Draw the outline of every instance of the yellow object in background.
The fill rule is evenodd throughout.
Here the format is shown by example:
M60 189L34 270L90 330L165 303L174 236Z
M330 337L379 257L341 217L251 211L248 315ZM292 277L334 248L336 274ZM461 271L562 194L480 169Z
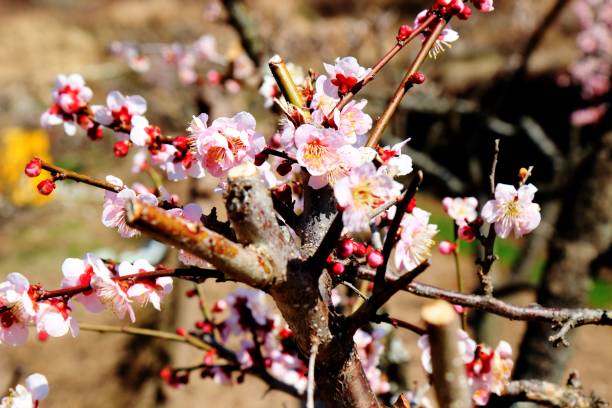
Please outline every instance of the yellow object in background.
M51 161L49 134L41 130L29 130L16 127L4 129L0 135L0 195L16 206L35 205L41 205L51 200L51 195L45 196L38 193L36 186L42 180L48 177L48 173L44 171L36 178L27 177L24 173L24 167L35 156L47 161Z

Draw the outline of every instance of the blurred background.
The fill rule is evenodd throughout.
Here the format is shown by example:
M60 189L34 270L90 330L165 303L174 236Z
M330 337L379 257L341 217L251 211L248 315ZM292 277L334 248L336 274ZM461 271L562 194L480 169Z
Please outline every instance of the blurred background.
M252 0L219 2L206 0L0 0L0 257L0 275L17 270L48 289L60 286L62 261L90 251L125 260L143 253L172 263L173 253L154 246L145 239L123 240L100 223L103 193L75 183L61 183L55 193L46 198L36 192L36 181L23 175L24 165L33 155L99 178L112 174L130 182L138 180L130 171L132 160L114 158L112 136L93 142L81 131L69 138L60 128L41 130L38 118L51 104L51 92L56 74L81 73L94 92L92 103L103 104L109 91L143 95L148 101L147 117L169 135L182 134L192 116L206 110L214 118L245 110L256 115L259 132L272 136L278 116L265 109L258 89L267 58L276 53L308 70L323 71L323 64L341 56L355 55L363 66L372 66L393 44L399 24L412 24L413 17L432 2L428 0ZM535 199L543 208L543 222L533 235L519 242L498 240L496 250L501 259L493 266L497 295L510 302L526 305L612 307L612 175L609 100L612 2L603 0L495 0L495 12L452 23L462 38L448 51L425 64L428 82L407 95L385 136L386 145L411 137L407 152L426 175L420 206L432 212L442 239L452 239L452 224L439 203L444 196L487 196L494 139L502 139L497 181L515 184L519 167L535 166L531 180L539 189ZM160 368L170 362L177 366L198 363L203 356L189 349L115 335L83 333L76 340L68 337L40 342L33 336L23 348L0 347L0 392L33 371L48 377L52 389L45 407L76 407L153 406L182 407L211 404L218 406L296 406L289 397L271 392L257 379L247 378L246 383L227 388L196 377L180 391L167 388L156 378ZM585 386L610 401L609 368L612 363L612 330L588 326L574 331L569 349L553 349L547 342L549 326L508 321L470 313L471 333L494 347L500 339L509 340L518 356L515 377L564 381L570 372L577 369ZM177 325L191 325L198 315L197 302L182 295L191 286L179 284L162 314L139 311L137 324L173 330ZM370 100L366 110L373 118L380 113L418 47L411 44L360 95ZM207 178L198 183L166 183L170 191L195 197L207 212L215 205L224 217L221 198L212 192L216 181ZM414 334L397 333L407 347L401 377L405 386L424 381ZM184 54L206 35L215 40L221 84L206 66ZM447 288L455 288L453 260L437 254L423 281ZM404 293L392 302L389 309L395 316L416 322L421 300ZM473 246L463 245L461 262L470 290L477 291ZM204 294L211 304L234 288L230 284L204 284ZM113 315L87 315L78 310L79 321L117 324Z

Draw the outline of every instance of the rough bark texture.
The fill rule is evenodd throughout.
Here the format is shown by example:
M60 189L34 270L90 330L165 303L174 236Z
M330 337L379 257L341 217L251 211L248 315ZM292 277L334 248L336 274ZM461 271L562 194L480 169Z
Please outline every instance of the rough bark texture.
M590 264L601 254L607 250L612 242L612 132L603 137L599 148L594 152L593 157L585 161L585 166L575 177L572 188L568 190L562 211L556 226L556 233L549 246L549 255L546 270L537 295L537 303L545 307L579 307L584 303L589 283ZM549 323L530 322L522 342L514 376L518 379L537 379L558 382L563 372L570 353L570 348L555 349L551 343L544 340L555 334Z

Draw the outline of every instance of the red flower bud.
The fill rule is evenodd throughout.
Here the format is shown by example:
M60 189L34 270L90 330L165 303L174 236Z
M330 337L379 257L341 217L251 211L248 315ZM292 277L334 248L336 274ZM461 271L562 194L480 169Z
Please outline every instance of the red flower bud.
M129 141L125 140L123 141L119 141L114 144L113 149L114 155L117 157L124 157L128 154L129 150Z
M292 163L291 161L285 160L278 166L276 170L280 176L284 176L288 174L291 171Z
M162 380L166 382L169 382L172 378L173 377L172 370L170 367L165 367L160 370L159 375Z
M334 263L331 269L332 273L333 273L337 276L339 276L343 274L345 269L344 265L340 263L336 262L338 263Z
M270 140L270 146L273 148L277 148L281 147L281 136L279 133L275 133Z
M367 256L366 260L368 265L373 268L377 268L378 266L382 265L384 261L384 257L382 255L380 251L374 250L367 255Z
M38 337L39 341L44 342L48 339L49 335L46 331L43 330L38 333Z
M441 241L439 245L439 252L443 255L448 255L452 253L456 250L457 246L455 243L448 241Z
M361 257L365 255L367 251L366 246L360 243L354 243L354 252L353 252L356 256Z
M407 40L410 35L412 34L413 30L411 26L407 25L401 25L399 29L396 38L397 41L400 42Z
M197 293L198 292L194 289L190 289L185 292L185 296L189 298L194 297Z
M412 212L416 206L416 199L414 196L410 201L407 208L406 212L408 213L412 213Z
M254 159L254 163L256 166L260 166L267 160L268 156L268 154L264 152L259 152L261 153L256 154Z
M462 13L464 8L465 8L465 4L464 4L463 0L452 0L450 6L452 12L457 14Z
M188 150L189 148L189 139L185 136L177 136L177 137L173 139L172 144L176 149L183 152Z
M420 84L424 83L426 79L425 75L421 72L417 72L415 73L409 77L408 81L412 84Z
M459 13L458 13L457 17L462 20L467 20L472 14L472 10L468 5L464 5L464 6L463 10Z
M87 129L87 135L90 139L94 141L99 140L103 138L103 130L99 125L95 124Z
M183 337L187 336L187 330L183 327L177 327L175 333L176 331L176 334Z
M29 162L27 163L24 170L25 174L29 177L36 177L41 174L42 166L42 161L38 158L34 158Z
M342 240L339 246L337 251L338 255L342 258L346 258L352 255L354 250L354 244L352 240L348 239L343 239L345 240Z
M51 194L56 187L55 183L54 183L53 179L45 179L40 182L37 186L39 193L43 195L47 195Z

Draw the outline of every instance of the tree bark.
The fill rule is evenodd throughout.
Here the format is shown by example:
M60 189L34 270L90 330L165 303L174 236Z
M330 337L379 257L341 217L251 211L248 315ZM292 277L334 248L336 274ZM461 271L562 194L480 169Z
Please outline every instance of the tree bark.
M537 303L545 307L563 307L570 308L579 307L585 303L590 281L590 270L592 262L609 248L612 240L612 132L604 136L591 157L584 161L583 168L577 172L565 198L554 236L549 245L549 252L547 266L537 294ZM562 376L571 351L569 347L557 349L547 340L554 332L550 324L533 321L529 323L520 347L520 352L514 375L518 379L536 379L558 382Z

